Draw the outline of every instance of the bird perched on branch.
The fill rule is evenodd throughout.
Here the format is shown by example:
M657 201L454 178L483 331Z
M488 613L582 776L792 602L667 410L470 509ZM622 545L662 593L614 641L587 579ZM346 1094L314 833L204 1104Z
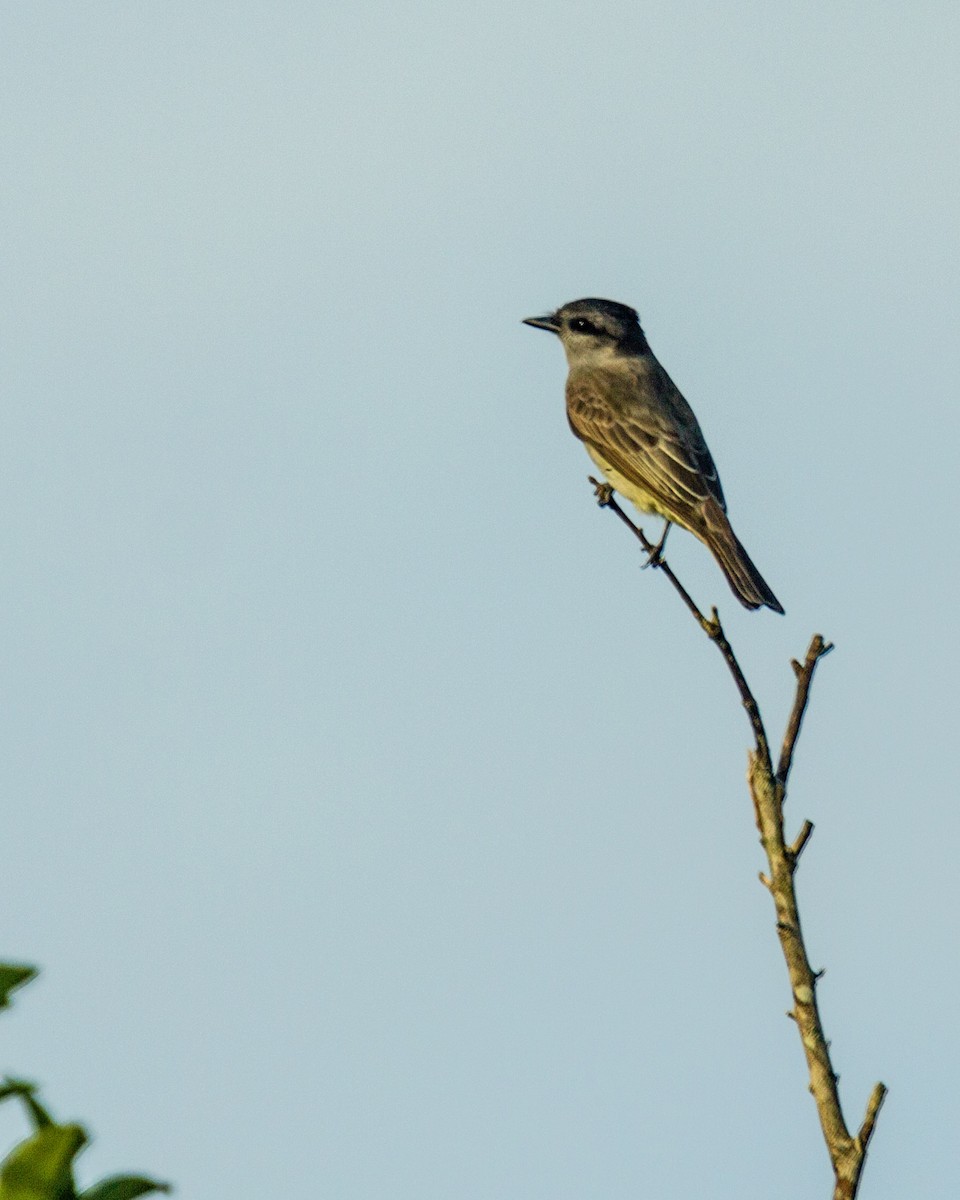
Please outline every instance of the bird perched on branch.
M781 614L784 610L734 533L729 520L718 473L694 413L650 349L634 308L605 299L583 299L567 303L548 316L527 318L523 323L555 333L561 340L570 367L566 385L567 416L572 429L611 486L643 512L656 514L666 520L663 536L652 558L657 559L672 523L687 529L710 549L739 601L750 610L765 606Z

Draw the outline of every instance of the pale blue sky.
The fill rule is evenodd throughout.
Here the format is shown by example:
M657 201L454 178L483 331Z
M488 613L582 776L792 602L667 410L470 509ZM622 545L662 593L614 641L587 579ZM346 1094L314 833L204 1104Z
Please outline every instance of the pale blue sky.
M655 350L697 411L720 469L736 528L787 610L786 618L740 610L703 547L675 532L669 559L703 605L717 603L777 737L792 697L789 662L819 630L839 646L823 666L796 762L789 816L817 823L799 878L812 958L829 969L820 995L851 1124L878 1077L891 1085L861 1195L872 1200L957 1193L956 850L957 549L958 33L955 4L700 3L97 3L8 6L0 21L2 489L4 953L45 970L5 1020L3 1067L39 1079L57 1115L86 1119L97 1140L83 1160L84 1181L126 1166L174 1179L183 1197L517 1200L827 1197L830 1178L794 1027L743 774L749 733L720 660L585 483L591 464L565 426L561 348L519 320L585 294L636 305Z

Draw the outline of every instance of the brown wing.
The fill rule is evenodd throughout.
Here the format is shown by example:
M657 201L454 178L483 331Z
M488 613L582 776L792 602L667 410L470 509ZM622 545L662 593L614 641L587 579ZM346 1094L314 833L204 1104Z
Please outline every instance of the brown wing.
M639 375L627 371L603 372L592 370L570 374L567 385L567 414L572 429L579 438L590 445L621 474L654 497L678 524L695 529L703 523L703 505L712 498L724 513L726 508L718 473L692 410L655 359L651 369Z

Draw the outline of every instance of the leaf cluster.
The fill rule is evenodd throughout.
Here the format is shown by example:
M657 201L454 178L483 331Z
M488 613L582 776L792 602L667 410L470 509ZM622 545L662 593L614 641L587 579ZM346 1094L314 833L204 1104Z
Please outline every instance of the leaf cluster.
M83 1127L76 1123L61 1124L55 1121L46 1107L37 1099L37 1085L25 1080L8 1076L0 1082L0 1103L11 1100L22 1104L33 1132L15 1146L0 1164L0 1200L130 1200L153 1193L170 1192L170 1186L144 1176L120 1175L108 1177L81 1191L77 1191L74 1173L74 1161L90 1140ZM9 1007L11 992L34 978L37 973L34 967L0 963L0 1009Z

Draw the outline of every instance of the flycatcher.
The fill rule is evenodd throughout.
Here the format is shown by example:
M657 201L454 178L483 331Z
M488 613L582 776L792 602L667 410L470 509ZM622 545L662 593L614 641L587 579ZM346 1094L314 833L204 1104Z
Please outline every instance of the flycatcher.
M524 323L557 334L563 345L570 368L565 389L569 424L611 486L643 512L656 514L666 520L661 546L672 523L692 532L713 554L739 601L750 610L765 606L781 614L784 610L737 538L726 515L726 505L718 473L694 413L650 349L634 308L605 299L582 299L566 304L550 315L525 319Z

